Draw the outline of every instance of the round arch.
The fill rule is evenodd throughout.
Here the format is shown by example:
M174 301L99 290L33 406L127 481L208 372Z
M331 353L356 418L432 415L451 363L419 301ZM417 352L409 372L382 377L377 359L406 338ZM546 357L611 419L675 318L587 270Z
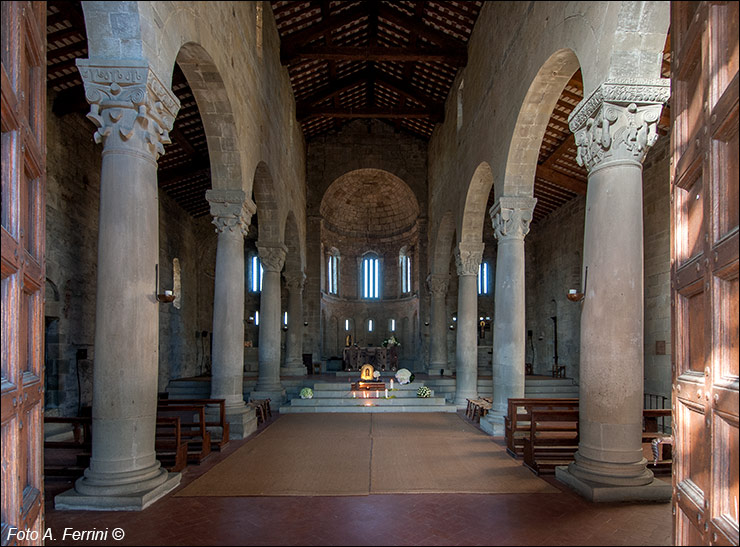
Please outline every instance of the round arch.
M466 242L482 242L483 230L483 225L485 221L486 211L488 199L493 183L493 177L490 165L485 161L479 164L472 176L467 191L464 209L462 214L460 234L460 240Z
M449 267L455 235L455 225L453 211L447 211L442 217L436 232L436 237L433 241L431 274L449 275Z

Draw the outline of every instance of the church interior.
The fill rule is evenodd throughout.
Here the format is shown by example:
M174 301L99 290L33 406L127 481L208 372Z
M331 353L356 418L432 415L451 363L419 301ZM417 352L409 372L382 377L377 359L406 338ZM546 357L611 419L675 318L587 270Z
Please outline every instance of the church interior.
M734 2L521 2L366 0L240 2L2 1L2 545L737 545L739 540L738 305L738 4Z

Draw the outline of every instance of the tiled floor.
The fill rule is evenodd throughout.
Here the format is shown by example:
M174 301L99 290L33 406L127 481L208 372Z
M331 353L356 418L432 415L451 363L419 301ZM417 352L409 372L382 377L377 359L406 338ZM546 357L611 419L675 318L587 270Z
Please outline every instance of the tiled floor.
M55 538L46 545L596 545L671 545L671 504L594 504L587 502L552 479L546 479L561 490L560 494L449 495L377 495L350 497L317 497L175 498L169 495L142 512L89 512L55 511L52 496L72 486L70 482L49 479L46 486L46 524ZM181 486L188 484L245 443L233 440L223 453L215 453L199 466L188 466L183 473ZM75 531L108 530L107 541L61 541L65 527ZM111 539L115 528L122 529L126 536L120 541Z

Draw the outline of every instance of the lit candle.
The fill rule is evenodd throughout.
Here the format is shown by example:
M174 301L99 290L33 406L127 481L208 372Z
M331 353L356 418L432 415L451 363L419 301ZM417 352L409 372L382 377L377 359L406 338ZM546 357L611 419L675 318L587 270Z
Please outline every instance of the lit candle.
M356 393L354 392L352 392L353 398L356 398Z
M394 385L394 381L392 378L390 381L390 387L392 391Z
M385 397L387 400L388 396L388 390L386 387L385 392Z
M378 398L379 394L378 390L376 390L376 393L375 398Z

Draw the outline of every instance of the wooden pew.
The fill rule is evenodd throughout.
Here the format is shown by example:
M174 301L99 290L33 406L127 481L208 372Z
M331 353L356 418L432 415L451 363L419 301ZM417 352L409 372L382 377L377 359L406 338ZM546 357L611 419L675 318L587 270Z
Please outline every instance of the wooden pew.
M246 405L254 409L258 420L258 425L262 423L266 422L267 418L272 416L271 411L270 405L271 399L267 398L268 399L254 400L251 401Z
M648 462L647 467L653 471L655 475L670 475L672 468L672 438L667 434L659 431L659 425L658 421L671 416L671 409L643 409L643 424L642 441L643 453ZM655 439L658 443L658 460L656 463L653 452L653 442Z
M72 440L58 441L44 440L44 475L50 477L75 477L82 476L90 461L92 446L92 436L91 432L92 422L92 416L72 417L60 417L44 416L44 423L68 424L72 425ZM71 464L71 458L75 458L75 463Z
M172 472L178 472L185 468L187 464L188 452L188 443L182 440L180 416L157 416L156 427L155 447L157 458L165 468Z
M188 462L200 464L211 452L211 437L206 428L205 408L206 404L164 404L159 400L157 410L157 418L172 416L179 417L181 421L181 437L187 441L188 445Z
M226 419L225 410L225 399L168 399L158 399L158 405L162 406L179 405L185 404L194 405L218 405L219 409L219 419L216 421L206 421L206 428L219 428L221 432L220 437L211 435L211 448L218 451L222 450L229 443L230 435L229 424ZM181 423L182 427L186 427L193 426L193 423Z
M531 411L535 408L545 410L578 410L579 399L575 398L510 398L508 401L507 414L504 418L505 424L505 436L507 447L507 452L514 458L523 456L523 439L529 435L531 416Z
M579 436L579 413L578 409L545 410L532 407L530 421L529 436L523 439L523 454L524 464L538 475L545 473L554 473L555 466L566 465L572 461L574 453L578 450Z

